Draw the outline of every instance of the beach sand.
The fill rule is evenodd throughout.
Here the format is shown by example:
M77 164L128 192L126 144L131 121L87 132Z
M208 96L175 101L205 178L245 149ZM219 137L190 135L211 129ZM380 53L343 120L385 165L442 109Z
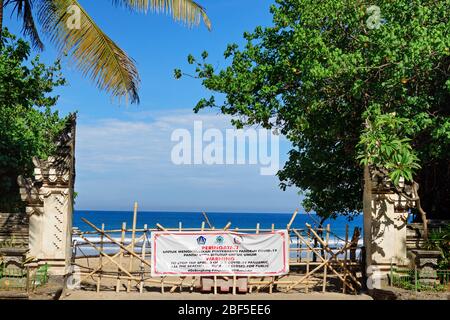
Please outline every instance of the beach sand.
M166 277L165 292L161 294L160 278L153 279L154 282L145 282L143 293L139 293L135 281L132 281L131 292L126 292L127 284L127 280L121 280L120 292L116 292L117 278L101 278L100 292L96 292L96 288L98 276L85 278L80 289L70 290L66 290L60 298L66 300L371 300L371 297L365 294L342 294L333 284L337 281L330 276L328 292L319 292L311 290L306 294L304 287L297 287L288 292L284 292L283 285L279 285L280 291L274 290L273 294L269 294L267 288L262 292L255 292L255 285L252 293L238 293L234 295L231 293L202 293L197 290L190 292L190 288L184 286L181 293L178 286L173 293L169 292L173 285L172 281L177 282L180 278L172 277ZM84 272L89 272L97 267L99 262L99 258L83 258L77 259L77 263ZM322 273L318 273L315 278L311 278L308 282L311 288L315 284L315 290L321 290L323 278ZM293 273L283 278L283 280L299 280L304 274L297 274ZM106 273L111 272L116 272L118 268L113 264L109 263L103 269ZM127 270L129 270L129 257L124 257L120 264ZM134 258L132 270L140 270L141 264ZM188 277L183 281L186 284L192 283L192 278ZM145 265L145 272L151 271Z
M192 293L186 292L165 293L155 292L145 292L141 294L137 292L120 292L102 291L98 293L97 292L80 290L67 291L65 295L60 298L63 300L372 300L371 297L365 294L353 295L338 293L322 293L316 292L307 294L294 292L290 293L284 293L278 292L270 294L266 293L238 294L237 295L227 294L222 294L200 293L196 292Z

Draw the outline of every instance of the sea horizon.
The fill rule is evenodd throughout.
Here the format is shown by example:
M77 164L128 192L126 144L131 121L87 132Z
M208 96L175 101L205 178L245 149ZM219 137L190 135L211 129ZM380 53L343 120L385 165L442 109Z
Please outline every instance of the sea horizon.
M245 212L230 211L226 212L207 212L207 215L212 225L218 229L225 227L231 221L230 231L236 228L243 229L248 229L255 228L258 223L261 229L270 229L274 223L275 229L285 229L292 217L294 213L282 212ZM167 228L178 228L181 221L182 227L189 228L195 228L200 227L203 221L205 220L201 211L142 211L138 210L137 215L137 228L142 228L146 223L149 228L152 228L159 224ZM118 210L74 210L73 226L83 231L91 229L82 219L86 219L98 227L103 223L106 229L120 229L124 221L127 225L127 228L131 228L133 217L133 210L128 210L124 211ZM325 221L325 225L330 224L330 229L341 236L345 235L346 224L349 224L349 233L353 232L354 227L362 227L362 215L356 215L350 220L345 216L339 216L335 219L329 219ZM316 213L299 212L294 220L292 224L292 228L305 228L307 222L313 226L317 226L320 219Z

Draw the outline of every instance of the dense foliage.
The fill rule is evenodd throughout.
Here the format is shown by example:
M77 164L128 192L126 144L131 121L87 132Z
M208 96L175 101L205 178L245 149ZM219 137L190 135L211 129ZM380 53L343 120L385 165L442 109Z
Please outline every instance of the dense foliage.
M56 103L58 97L49 95L56 86L64 85L65 81L61 76L59 62L51 66L47 66L40 62L38 57L30 60L30 47L28 43L15 37L4 30L0 50L0 211L17 211L20 207L21 203L18 191L17 180L18 175L31 176L33 171L32 156L46 158L51 154L54 148L54 138L64 126L65 120L58 117L58 112L51 110Z
M431 217L444 216L450 212L450 63L450 1L397 1L301 0L278 0L271 8L274 25L267 27L258 27L252 32L243 33L247 43L243 49L231 43L223 54L230 62L227 67L217 71L208 61L206 51L199 60L190 55L187 60L196 67L195 74L207 89L224 95L225 99L213 97L200 100L194 111L209 107L219 107L222 113L234 116L234 124L238 127L257 124L269 128L278 128L293 144L289 160L279 174L282 188L293 185L305 192L304 207L326 217L341 214L353 215L361 212L363 165L372 165L386 169L392 180L397 183L401 177L408 181L414 180L420 184L419 193L422 199L422 205ZM175 78L182 77L182 70L175 70Z
M441 253L440 258L438 261L438 265L439 269L444 270L450 270L450 224L438 230L432 231L427 242L428 248L437 250Z

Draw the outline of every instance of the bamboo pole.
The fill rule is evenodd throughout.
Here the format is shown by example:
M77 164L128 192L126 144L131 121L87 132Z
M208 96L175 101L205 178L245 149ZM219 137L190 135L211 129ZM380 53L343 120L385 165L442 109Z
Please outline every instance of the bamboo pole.
M201 232L203 232L205 228L205 221L202 221L201 226ZM192 292L194 288L193 288L196 278L194 275L191 289ZM202 285L202 278L203 277L199 276L200 285Z
M227 230L230 228L232 223L230 222L228 222L224 228L222 229L226 231Z
M269 289L269 293L272 294L273 292L273 284L275 280L276 279L272 276L270 279ZM275 230L275 226L273 222L271 225L271 231L273 234Z
M309 250L307 250L306 263L306 273L308 274L310 270L310 255L311 251ZM305 292L308 293L309 291L309 285L310 284L306 283ZM310 233L308 232L307 236L309 242ZM298 237L299 241L298 239L299 242L302 240Z
M323 286L322 290L325 294L326 291L327 277L327 264L325 264L323 274ZM330 228L330 224L327 224L326 231L326 236L325 247L328 248L329 240ZM326 258L328 251L325 250L324 253L324 257L326 260Z
M258 222L256 226L256 234L259 234L260 232L260 223ZM256 285L256 292L258 293L260 289L260 288L259 284L257 287ZM261 280L264 280L264 278L263 276Z
M169 231L161 225L162 224L156 223L156 225L158 228L159 229L165 231Z
M125 240L126 226L126 222L123 222L122 224L121 243L123 245ZM120 269L118 269L118 274L116 286L116 292L120 292L120 288L121 282L120 276L121 274ZM118 263L121 265L122 264L123 254L124 252L122 248L119 248L119 259Z
M183 282L186 278L187 277L181 277L180 286L179 284L180 293L182 292ZM182 230L182 223L180 220L179 225L179 232L183 231Z
M180 294L182 292L183 284L183 283L186 278L187 277L181 277L180 286L179 284Z
M137 277L131 276L125 276L121 275L120 278L122 280L130 280L137 281L137 282L141 281L141 279ZM113 275L103 274L102 277L104 278L113 279L117 279L117 275ZM80 272L81 275L85 274L86 275L88 273L84 272ZM151 281L150 279L146 279L145 281Z
M97 279L97 293L100 292L101 280L101 274L103 270L103 257L101 256L100 255L99 260L100 270L99 268L100 273ZM101 243L100 248L102 252L104 249L103 241L104 237L102 233L100 239ZM104 222L103 224L102 222L101 228L102 232L104 232L105 228Z
M289 231L295 219L298 212L298 209L296 209L293 214L288 224L287 225L287 230Z
M146 254L146 248L147 236L147 232L144 232L143 236L143 240L141 248L141 256L142 260L145 260ZM141 294L143 293L144 279L145 264L141 261L140 265L141 273L141 280L139 290ZM144 229L147 229L147 224L144 224Z
M202 212L203 216L204 216L205 220L208 225L210 229L214 229L214 228L209 219L206 213L207 212Z
M134 204L133 218L132 231L131 244L132 244L130 249L133 253L134 251L135 239L136 229L137 217L137 213L138 205L136 201ZM131 273L133 266L133 258L131 255L129 258L129 270ZM128 280L127 288L127 292L130 292L131 290L131 280Z
M169 291L171 293L176 292L174 291L178 288L179 288L181 293L182 291L183 283L186 278L186 277L182 276L184 277L180 277L180 281L176 283L175 282Z
M255 233L258 234L259 234L260 230L260 224L259 221L256 225ZM248 285L249 287L249 293L252 293L253 291L253 285ZM250 284L250 281L251 277L248 277L248 281Z
M347 273L346 275L347 267L347 255L348 251L347 248L344 252L344 261L345 265L344 274L344 280L348 279L347 278ZM349 229L349 227L347 223L346 226L345 241L345 245L344 246L345 248L348 242L348 238L349 234L348 235ZM344 282L343 285L343 292L345 295L346 291L346 282Z

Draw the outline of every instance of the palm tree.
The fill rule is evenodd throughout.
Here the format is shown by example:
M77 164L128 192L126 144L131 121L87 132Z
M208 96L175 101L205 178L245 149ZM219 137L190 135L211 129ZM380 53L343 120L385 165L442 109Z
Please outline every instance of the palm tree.
M0 0L0 31L2 30L3 16L3 9L9 5L13 5L13 13L17 13L17 18L22 20L24 34L29 37L34 47L40 50L44 48L34 19L35 15L42 31L54 43L60 52L70 55L84 76L91 78L99 89L104 90L119 98L124 97L132 103L139 103L138 88L140 80L138 72L133 60L106 35L96 24L79 3L78 0ZM190 26L199 24L201 19L210 30L211 24L203 7L193 0L112 0L113 5L126 8L137 12L146 13L150 10L158 12L169 12L175 20L183 21ZM74 14L78 15L79 24L73 24Z

